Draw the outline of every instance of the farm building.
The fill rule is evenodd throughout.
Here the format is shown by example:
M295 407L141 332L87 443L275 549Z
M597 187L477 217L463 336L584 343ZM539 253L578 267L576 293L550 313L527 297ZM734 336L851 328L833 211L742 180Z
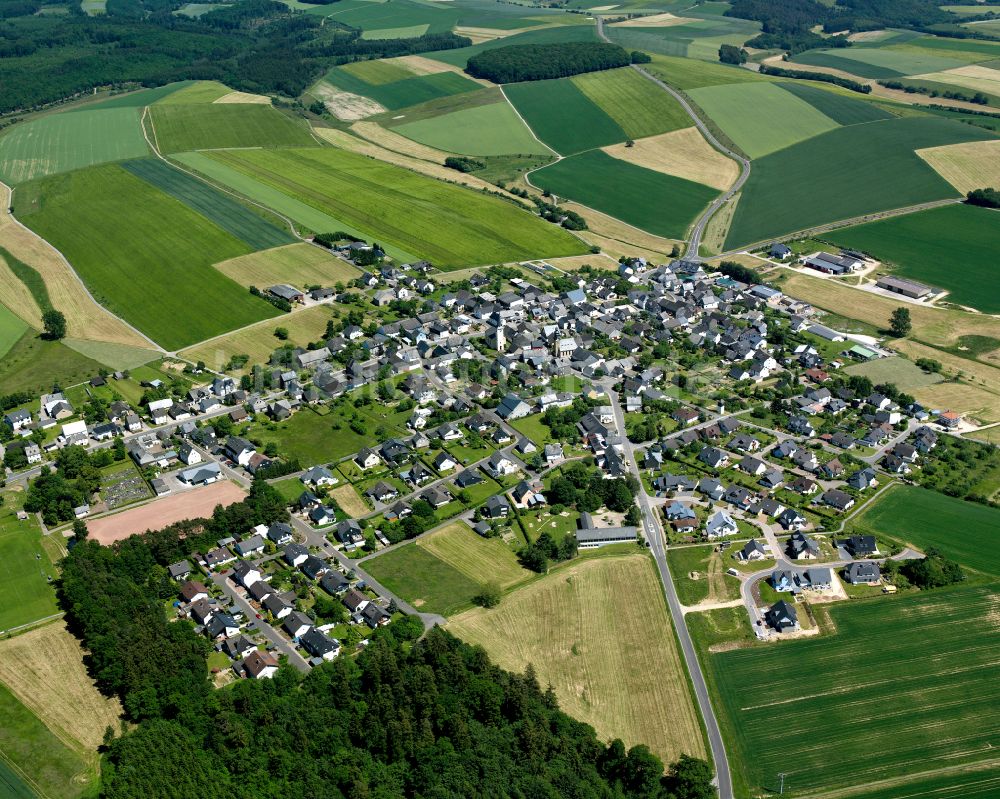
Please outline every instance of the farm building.
M269 287L268 292L275 297L285 300L291 303L301 303L305 301L305 294L301 291L288 284L280 284Z
M882 289L914 299L922 299L934 293L932 288L915 281L891 276L884 276L877 281L876 286Z
M609 528L600 528L594 527L591 515L587 513L582 513L580 519L580 528L576 532L577 541L579 549L593 549L612 544L634 542L638 541L637 529L633 526L629 526Z
M856 271L863 265L863 261L855 257L847 255L836 256L825 252L821 252L803 259L804 265L826 274L841 275Z

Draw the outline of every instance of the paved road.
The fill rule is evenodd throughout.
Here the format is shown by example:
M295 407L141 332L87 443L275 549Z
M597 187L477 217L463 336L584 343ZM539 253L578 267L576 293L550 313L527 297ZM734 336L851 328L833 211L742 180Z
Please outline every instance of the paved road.
M633 69L676 99L711 146L724 155L740 163L742 172L736 182L707 208L693 225L688 238L686 257L695 260L699 259L700 242L707 225L716 212L732 198L742 187L750 175L751 167L750 160L725 147L714 135L682 94L638 65L632 65ZM604 31L604 22L602 16L596 16L597 33L605 41L611 41Z
M712 707L707 687L695 649L684 620L683 608L679 600L666 563L664 536L654 509L644 488L640 487L638 497L646 539L657 566L670 612L693 685L700 710L705 723L710 748L715 766L720 799L734 799L727 754L716 716ZM618 430L622 435L625 458L631 472L641 482L641 476L632 447L625 434L625 420L617 394L612 388L607 387Z

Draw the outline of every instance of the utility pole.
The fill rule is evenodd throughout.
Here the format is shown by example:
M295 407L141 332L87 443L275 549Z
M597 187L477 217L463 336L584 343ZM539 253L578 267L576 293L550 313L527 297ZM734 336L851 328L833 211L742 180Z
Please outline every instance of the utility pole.
M786 774L784 773L780 773L777 775L779 778L779 795L783 795L784 782Z

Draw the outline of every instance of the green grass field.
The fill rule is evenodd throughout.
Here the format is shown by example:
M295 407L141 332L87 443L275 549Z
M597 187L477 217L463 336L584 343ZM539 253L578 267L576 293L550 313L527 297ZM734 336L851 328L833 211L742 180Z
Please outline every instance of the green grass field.
M756 159L836 128L837 123L804 100L772 83L761 83L752 85L738 84L707 87L691 90L689 94L711 119L751 158Z
M419 611L439 614L448 616L470 607L474 598L483 587L452 566L446 563L415 543L411 543L364 562L362 567L381 583L410 603Z
M261 150L212 153L212 159L240 171L293 198L365 232L368 238L403 249L444 269L582 253L585 247L570 234L504 201L449 184L355 154L331 148L284 150Z
M139 123L139 113L135 108L122 108L101 109L54 114L11 127L0 139L0 178L7 183L13 185L39 177L111 161L140 157L149 153Z
M512 84L503 87L506 95L538 137L559 153L567 155L623 141L629 138L620 125L593 102L570 79L555 79Z
M846 49L813 50L794 56L793 61L797 63L838 68L864 78L886 78L927 73L963 66L966 62L943 56L929 55L906 49L874 48L851 47Z
M548 154L549 150L533 136L508 103L501 101L495 103L460 110L434 118L406 123L393 127L394 131L418 142L449 152L471 155Z
M457 521L442 529L419 539L417 545L456 569L478 584L494 582L507 589L530 578L533 574L522 567L512 549L499 538L486 539L471 530L465 522Z
M922 550L934 547L966 566L1000 578L1000 510L950 497L931 490L913 486L900 486L892 489L852 521L855 526L862 527L912 545Z
M195 83L195 81L181 81L150 89L145 89L114 95L90 105L81 106L82 110L122 108L141 108L162 100L171 94Z
M194 211L211 220L225 231L255 250L268 249L296 242L289 232L276 226L230 196L221 192L189 174L171 166L159 159L147 158L126 162L122 165L128 171L178 200Z
M15 208L19 219L62 251L98 299L168 349L175 349L277 314L275 309L211 268L214 263L249 252L249 247L197 213L116 165L107 165L46 178L15 193Z
M474 81L452 72L444 72L428 75L406 77L389 82L380 82L384 76L380 73L372 74L371 82L367 79L368 72L363 72L364 77L358 76L357 71L344 67L336 67L327 74L325 80L339 89L371 98L389 110L397 110L434 99L478 90L482 87ZM395 67L402 73L401 68Z
M157 104L162 105L185 104L209 104L231 92L230 88L219 82L206 80L193 82L158 100Z
M800 81L787 81L775 85L803 100L840 125L851 125L893 118L893 114L871 103L819 88Z
M922 370L912 361L902 357L896 357L878 358L868 362L851 364L842 370L849 375L863 375L872 380L874 384L891 383L897 386L901 391L909 393L914 390L941 382L944 378L939 374L928 373ZM823 321L828 323L828 318Z
M372 2L368 0L341 0L335 5L303 6L307 11L366 31L370 31L417 26L426 26L428 32L438 33L450 30L455 23L459 12L446 4L409 2L411 0L395 0L391 3Z
M531 182L560 197L572 199L651 233L670 238L683 238L690 223L717 195L716 189L641 167L612 157L595 149L560 161L531 174Z
M670 85L680 89L687 90L710 86L744 83L755 83L772 82L776 79L736 66L663 55L654 55L652 62L643 68Z
M5 306L0 305L0 357L3 357L20 339L28 331L28 325L12 311Z
M673 97L631 68L623 68L582 74L572 77L571 82L618 124L629 138L637 139L687 127L691 124L690 118L680 105Z
M53 384L67 386L89 379L96 374L103 364L79 352L60 341L50 341L42 339L36 330L30 329L0 358L0 393L4 394L19 391L38 393L51 390Z
M41 531L34 515L25 521L18 521L16 514L23 504L23 492L5 491L2 495L5 501L0 511L0 595L0 631L37 621L57 612L54 586L47 581L48 576L57 577L49 557L41 542Z
M909 783L870 790L854 795L854 799L993 799L1000 794L1000 764L962 768L940 775L920 777L919 784Z
M84 760L58 738L4 686L0 685L0 777L0 795L7 799L34 799L39 796L54 799L76 799L86 792L94 778Z
M714 544L705 546L674 548L669 549L667 553L667 562L680 600L684 605L693 606L705 601L722 602L739 598L739 582L734 578L723 573L730 563L724 560L724 555L714 552ZM692 578L691 574L697 574L697 578Z
M814 226L888 209L957 196L957 192L912 151L924 147L995 138L989 131L935 117L911 117L839 128L758 160L743 190L726 241L726 249Z
M307 146L316 143L305 124L299 124L268 105L246 104L156 104L150 108L157 146L164 154L206 149L260 147Z
M689 22L664 27L620 26L610 25L606 30L611 40L629 49L639 49L651 53L717 62L719 48L723 43L739 46L760 32L760 23L734 18L714 16L708 19L694 17ZM674 12L679 16L690 18L687 7ZM691 7L694 14L703 13L702 7Z
M1000 246L1000 214L993 210L963 204L942 207L832 232L826 237L839 245L862 250L897 266L896 274L949 290L949 301L976 308L985 313L1000 313L1000 291L983 290L996 280L996 254Z

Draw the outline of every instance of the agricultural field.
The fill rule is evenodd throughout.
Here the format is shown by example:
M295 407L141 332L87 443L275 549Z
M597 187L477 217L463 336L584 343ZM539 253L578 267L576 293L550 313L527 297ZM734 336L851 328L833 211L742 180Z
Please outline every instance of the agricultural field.
M888 536L924 551L933 546L964 566L986 573L995 578L1000 576L1000 510L950 497L931 490L914 486L896 486L852 520L852 526L871 531L881 536Z
M616 122L569 79L554 79L511 84L504 87L505 94L538 138L562 155L570 155L594 148L625 141L629 137ZM573 124L566 124L566 120L573 120Z
M310 285L333 286L339 282L348 282L358 277L360 273L358 269L320 247L305 243L297 243L258 252L221 262L215 265L220 272L241 285L264 287L280 283L289 283L297 287L306 287Z
M85 667L80 643L60 620L0 642L0 681L60 739L96 766L97 754L106 726L117 727L122 708L117 699L110 699L101 695Z
M19 391L28 391L35 394L50 390L53 384L70 385L90 379L102 368L103 364L72 348L62 341L52 341L41 338L37 330L29 329L8 351L0 361L0 393L4 394Z
M576 25L564 25L523 32L508 37L483 41L467 47L428 53L427 57L459 68L464 69L470 57L486 50L508 45L557 43L575 41L597 41L596 31L593 25L578 24ZM540 9L532 9L533 13Z
M210 159L257 179L276 190L367 233L368 237L407 250L443 269L583 253L584 246L570 234L507 203L348 152L326 148L275 151L263 150L213 153Z
M69 260L99 301L167 348L174 349L276 315L278 311L211 268L212 264L249 252L249 247L178 201L118 166L108 164L27 184L15 195L15 210L20 220L59 249Z
M176 90L156 101L158 105L169 105L208 104L213 103L230 93L230 89L222 83L215 81L195 81Z
M690 118L677 101L669 94L631 68L621 68L577 75L571 78L572 83L620 126L629 139L638 139L681 129L690 125Z
M893 266L896 274L948 290L948 300L961 305L973 307L985 313L1000 313L1000 291L988 290L996 281L996 253L1000 245L1000 214L993 210L961 204L945 206L903 216L899 216L825 234L826 238L839 245L864 251Z
M863 78L884 79L942 71L963 66L966 62L942 55L936 55L905 47L853 47L848 49L811 50L792 57L795 63L840 69Z
M681 752L704 757L705 747L699 722L664 600L662 588L647 555L581 557L508 594L496 609L473 609L450 620L448 629L463 640L483 646L500 667L520 672L532 663L542 684L551 684L562 708L576 718L593 725L602 739L620 737L627 747L643 742L665 762L674 761Z
M494 582L506 590L530 578L533 574L519 564L512 549L499 538L486 539L478 535L465 522L457 521L442 529L421 537L417 542L418 546L453 567L478 584Z
M21 338L29 329L27 323L4 305L0 305L0 357L6 354Z
M736 66L663 55L652 55L652 62L642 67L656 77L674 87L685 91L710 86L753 83L774 82L776 79Z
M656 235L671 238L681 238L695 218L718 194L713 188L629 163L595 150L564 159L531 174L532 183L562 198L569 198Z
M141 160L129 161L122 163L124 169L181 202L193 211L212 221L221 228L253 249L260 250L293 243L295 239L276 218L271 222L265 219L262 214L253 210L195 177L158 159L146 158Z
M106 162L141 157L149 153L139 123L139 112L133 108L115 108L103 110L82 110L49 115L10 127L0 139L0 179L12 186L35 178Z
M789 81L776 84L786 91L803 100L839 125L860 124L893 118L893 114L881 107L832 90L825 90L801 81Z
M732 159L725 156L709 144L695 126L672 131L644 139L636 139L630 147L623 143L600 148L609 155L642 167L724 191L734 184L740 173L739 165Z
M377 61L367 61L333 68L325 77L324 82L337 89L370 98L383 107L393 111L435 99L475 91L481 88L480 84L467 77L448 71L419 76L401 65Z
M501 99L493 103L455 111L432 118L405 122L392 127L393 131L422 144L449 152L468 155L547 154L549 149L534 137L509 104Z
M637 49L658 54L717 62L719 49L722 44L739 46L759 33L761 26L757 22L714 15L707 18L701 18L702 8L696 6L679 12L682 16L660 15L634 18L626 22L611 24L606 30L611 40L629 49Z
M48 577L55 579L57 575L48 549L42 545L42 535L38 522L33 516L25 521L18 521L16 514L23 504L21 492L10 490L2 492L4 503L0 510L0 583L3 600L0 604L0 631L37 621L57 612L54 587L48 581Z
M849 375L862 375L868 377L874 384L891 383L895 385L903 392L910 393L915 390L941 382L944 378L940 374L928 373L916 366L912 360L898 357L879 358L865 363L855 363L846 367L842 370Z
M470 607L473 599L482 589L483 583L477 582L413 542L396 548L363 562L362 568L379 582L411 604L417 611L450 616Z
M689 94L702 109L723 131L730 139L752 159L757 159L838 127L838 123L804 100L774 83L762 83L751 85L734 84L707 87L690 90Z
M975 768L980 763L994 762L990 745L1000 730L1000 700L996 692L1000 631L993 621L1000 596L994 586L912 593L880 602L855 602L828 608L835 632L787 643L702 655L717 712L731 752L734 781L740 795L776 789L776 774L785 772L784 792L793 796L819 796L823 790L837 790L840 796L870 795L863 788L896 779L918 790L937 774Z
M993 138L988 131L934 117L909 117L838 128L758 159L743 191L725 242L728 249L818 225L848 219L864 214L957 196L957 192L912 151L916 149ZM824 186L823 192L816 192L816 186Z
M923 159L959 192L965 194L975 189L1000 185L1000 140L986 140L918 150L916 154Z
M269 106L256 104L221 104L209 103L175 104L164 103L150 106L150 115L158 149L167 154L207 149L258 147L306 146L316 144L305 123L299 123Z

